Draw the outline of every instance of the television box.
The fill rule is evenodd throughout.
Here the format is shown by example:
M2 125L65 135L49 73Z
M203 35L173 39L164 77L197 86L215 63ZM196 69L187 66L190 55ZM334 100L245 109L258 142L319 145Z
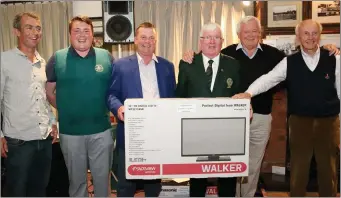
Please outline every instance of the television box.
M129 99L125 101L125 123L126 175L127 179L183 178L233 177L248 176L248 170L249 133L250 117L250 100L242 99L218 98L193 98L191 99Z

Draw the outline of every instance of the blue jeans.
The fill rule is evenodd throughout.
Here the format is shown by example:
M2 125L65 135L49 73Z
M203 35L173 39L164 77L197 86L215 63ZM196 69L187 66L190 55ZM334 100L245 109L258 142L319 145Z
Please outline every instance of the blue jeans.
M116 148L118 149L118 164L117 175L118 179L117 190L117 197L134 197L136 190L136 186L138 182L142 182L144 187L145 197L158 197L161 191L161 181L160 179L152 180L128 180L126 179L125 170L125 153L124 149L120 148Z
M50 171L52 155L52 137L45 140L37 140L27 141L6 137L8 148L7 158L5 159L6 173L5 192L5 196L14 197L42 197L46 196L46 188L48 184L50 175Z

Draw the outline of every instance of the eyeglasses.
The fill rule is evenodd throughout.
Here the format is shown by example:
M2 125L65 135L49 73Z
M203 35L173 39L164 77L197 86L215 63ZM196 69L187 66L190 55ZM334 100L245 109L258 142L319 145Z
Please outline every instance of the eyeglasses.
M209 41L213 39L216 41L220 41L222 38L221 37L217 37L216 35L216 37L210 36L204 36L206 37L201 37L199 38L206 40L204 41Z

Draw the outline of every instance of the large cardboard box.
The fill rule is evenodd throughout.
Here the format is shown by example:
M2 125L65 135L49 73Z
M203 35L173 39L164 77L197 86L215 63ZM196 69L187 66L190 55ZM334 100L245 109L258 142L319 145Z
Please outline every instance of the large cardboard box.
M212 98L210 99L154 99L150 100L142 99L129 99L125 101L125 115L126 175L127 179L183 178L233 177L248 176L249 133L250 113L250 101L245 99Z

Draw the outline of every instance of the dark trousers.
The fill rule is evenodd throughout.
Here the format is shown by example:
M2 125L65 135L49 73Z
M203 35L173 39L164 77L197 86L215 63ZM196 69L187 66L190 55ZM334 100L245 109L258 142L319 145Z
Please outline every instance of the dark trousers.
M8 148L7 158L5 160L6 172L5 195L12 197L42 197L46 196L46 188L49 181L51 164L52 154L52 139L50 138L43 140L37 140L27 141L6 137Z
M290 178L290 195L294 197L301 197L305 196L307 184L308 184L310 163L314 153L317 166L318 189L320 197L335 197L337 192L337 172L336 168L339 162L338 151L338 146L340 143L340 125L339 116L328 117L324 118L319 118L291 115L289 118L289 124L290 158L291 167Z
M218 178L217 186L218 194L219 197L235 197L236 193L236 184L237 178L233 177L234 178ZM206 178L191 178L190 181L190 197L205 197L206 193L206 189L208 185L208 182Z
M69 183L68 172L62 152L60 147L60 143L54 143L52 146L52 160L50 177L46 193L48 198L49 197L69 197Z
M143 188L145 193L145 197L158 197L161 191L161 181L160 179L152 180L128 180L126 179L125 170L125 153L124 149L118 148L118 164L117 175L118 179L117 188L117 197L134 197L136 190L136 188L139 181L143 184Z

